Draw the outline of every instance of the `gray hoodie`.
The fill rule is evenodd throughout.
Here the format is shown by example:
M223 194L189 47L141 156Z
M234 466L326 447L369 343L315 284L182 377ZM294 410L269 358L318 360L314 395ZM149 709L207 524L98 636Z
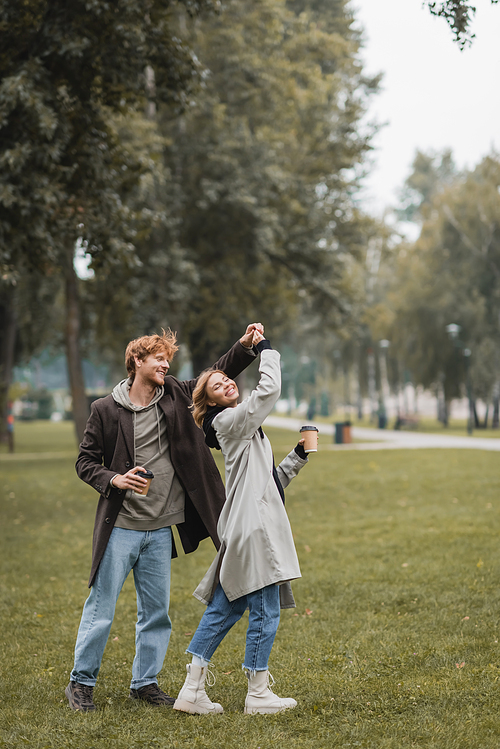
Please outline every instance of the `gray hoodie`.
M163 387L158 387L152 401L146 406L139 406L132 403L129 396L131 381L125 378L113 390L112 395L115 401L133 413L134 425L134 464L148 468L155 474L146 497L129 490L126 495L114 527L136 530L153 530L184 522L184 511L185 497L184 492L171 461L165 414L158 404L163 395Z

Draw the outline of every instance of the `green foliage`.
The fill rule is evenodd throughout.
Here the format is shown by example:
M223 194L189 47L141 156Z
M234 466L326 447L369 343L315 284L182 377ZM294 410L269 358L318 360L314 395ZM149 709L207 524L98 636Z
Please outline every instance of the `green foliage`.
M114 263L137 266L134 243L139 233L150 228L155 216L152 211L135 212L125 201L151 164L121 142L111 117L119 113L132 117L151 100L166 102L181 110L199 74L196 59L174 30L175 11L167 0L121 0L117 2L48 0L4 1L0 10L0 215L0 270L5 281L12 284L29 273L39 278L58 277L65 294L65 338L76 425L81 436L87 415L79 347L80 319L78 285L72 265L77 241L90 254L96 271ZM218 2L187 0L182 4L190 14L218 6ZM3 398L0 393L0 432L3 424ZM20 309L23 300L17 297L12 304ZM155 73L154 87L148 75L153 69ZM8 386L9 372L0 373Z
M249 319L263 318L276 338L294 325L300 312L334 328L352 321L362 296L360 266L368 236L376 230L356 206L355 197L373 129L362 123L369 96L377 90L378 80L364 77L359 57L359 37L346 1L302 3L262 0L258 3L227 2L220 13L190 20L203 9L218 9L217 3L99 3L49 4L32 0L26 4L5 3L0 30L11 35L0 55L0 131L7 145L0 179L1 259L5 270L15 279L32 272L60 282L70 274L76 240L90 254L95 278L79 285L83 310L80 340L86 352L99 347L107 359L118 362L129 337L167 325L176 328L188 344L198 370L234 340ZM140 113L156 102L159 128Z
M181 107L197 76L197 62L185 44L173 33L173 12L168 2L75 2L28 0L24 2L3 2L0 18L0 135L3 147L0 162L0 258L3 267L23 272L28 266L45 275L72 261L74 244L79 237L93 258L96 268L114 260L133 262L133 243L136 233L136 218L123 201L148 165L119 141L110 116L112 112L130 113L143 108L148 94L145 72L147 66L155 67L155 98ZM184 3L191 14L215 4L188 2Z
M475 6L471 5L467 0L442 0L434 1L427 0L427 4L431 13L445 19L454 35L454 40L457 41L462 49L467 45L470 45L475 36L471 30L471 24L476 10ZM498 0L491 0L492 5L498 3Z
M441 153L425 153L417 150L412 166L412 171L405 181L400 197L401 205L397 212L400 219L410 221L419 220L424 209L429 207L433 197L447 185L452 184L459 176L450 150L446 149Z
M2 558L0 575L3 645L1 742L6 749L22 746L57 749L76 743L80 749L180 748L216 749L241 746L301 749L360 747L367 749L497 749L500 738L498 711L498 515L497 455L480 451L420 451L340 452L321 450L287 490L287 504L304 577L293 584L298 609L284 612L270 661L277 693L298 699L298 708L279 715L250 718L241 714L246 688L240 665L243 657L245 620L234 628L217 651L215 661L216 684L207 691L225 707L224 716L190 717L127 699L134 645L135 598L132 579L127 580L121 595L94 697L99 710L93 715L73 714L64 698L82 606L88 592L86 585L96 494L77 479L71 459L31 459L36 447L28 433L42 425L17 425L18 438L31 455L1 458ZM204 609L190 594L213 558L213 546L204 543L197 552L173 562L172 605L173 634L159 684L175 695L185 676L185 649ZM66 450L71 430L64 424L46 424L37 435L38 450ZM268 429L278 461L294 442L292 433Z
M2 158L2 259L5 264L22 268L21 262L45 271L60 262L60 251L70 253L79 233L77 228L84 216L91 232L90 188L104 188L99 177L106 179L113 144L95 89L96 69L86 59L91 53L91 38L85 37L85 23L80 37L70 40L73 19L63 17L61 8L55 9L52 17L43 3L37 3L39 12L31 15L32 27L25 28L26 18L16 17L15 8L4 5L2 20L2 39L9 39L10 43L2 45L0 102L2 119L2 140L5 145ZM82 6L72 5L75 10L83 11Z
M160 108L158 116L161 133L165 140L163 175L153 182L145 182L141 199L163 212L163 219L138 250L143 266L139 273L120 276L133 292L132 329L169 324L180 330L194 357L196 370L205 365L237 336L248 319L263 318L276 337L293 324L300 309L313 306L324 323L339 327L351 314L356 294L356 268L371 225L357 208L354 200L371 134L370 127L360 128L369 95L376 90L377 81L364 78L358 58L359 40L345 2L311 4L299 9L276 0L262 0L257 3L227 2L222 14L185 26L181 17L180 27L204 69L202 85L191 105L180 118L173 118L171 108Z
M474 170L460 174L453 172L451 155L445 152L440 160L434 155L417 154L414 171L406 184L420 195L415 202L422 228L418 239L414 244L400 243L387 267L386 298L371 309L372 324L379 331L379 337L388 337L392 341L391 354L409 369L416 384L442 387L447 400L463 394L467 371L463 352L467 348L472 351L470 373L474 396L489 401L498 391L498 360L500 305L500 231L498 221L500 206L500 159L494 153L482 160ZM460 338L453 344L445 328L450 322L461 326Z
M62 302L60 278L56 272L45 276L25 269L23 273L8 273L6 278L0 279L0 306L9 308L14 315L17 332L15 343L15 362L26 361L40 353L47 344L56 348L62 345L63 334L61 308Z

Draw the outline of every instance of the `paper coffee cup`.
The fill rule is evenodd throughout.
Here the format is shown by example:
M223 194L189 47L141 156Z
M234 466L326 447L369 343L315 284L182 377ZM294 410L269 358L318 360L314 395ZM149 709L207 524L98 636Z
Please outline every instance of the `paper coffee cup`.
M147 496L151 482L154 477L153 472L148 469L143 470L135 472L137 476L147 479L147 483L145 487L139 492L134 492L143 496Z
M300 428L300 432L304 440L304 449L306 453L315 452L317 451L318 443L318 433L319 431L317 427L312 425L305 425Z

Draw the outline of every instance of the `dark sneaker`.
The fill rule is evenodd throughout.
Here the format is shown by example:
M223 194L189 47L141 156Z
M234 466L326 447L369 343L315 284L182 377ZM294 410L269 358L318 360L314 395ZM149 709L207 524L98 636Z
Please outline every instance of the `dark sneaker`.
M136 690L131 688L130 693L130 698L143 700L153 705L157 706L161 705L169 707L173 706L175 699L163 692L156 683L151 683Z
M70 707L74 710L85 712L95 711L96 708L93 702L93 687L76 682L70 681L65 690L65 694L68 699Z

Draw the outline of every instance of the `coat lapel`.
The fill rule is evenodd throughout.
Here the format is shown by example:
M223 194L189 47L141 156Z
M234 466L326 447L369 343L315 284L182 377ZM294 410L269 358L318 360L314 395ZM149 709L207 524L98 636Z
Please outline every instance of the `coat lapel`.
M158 403L164 414L166 418L167 434L170 441L172 438L172 433L176 415L173 403L173 398L169 393L165 393L164 395Z
M119 431L120 431L131 461L134 462L134 435L133 416L132 412L124 408L118 404Z

